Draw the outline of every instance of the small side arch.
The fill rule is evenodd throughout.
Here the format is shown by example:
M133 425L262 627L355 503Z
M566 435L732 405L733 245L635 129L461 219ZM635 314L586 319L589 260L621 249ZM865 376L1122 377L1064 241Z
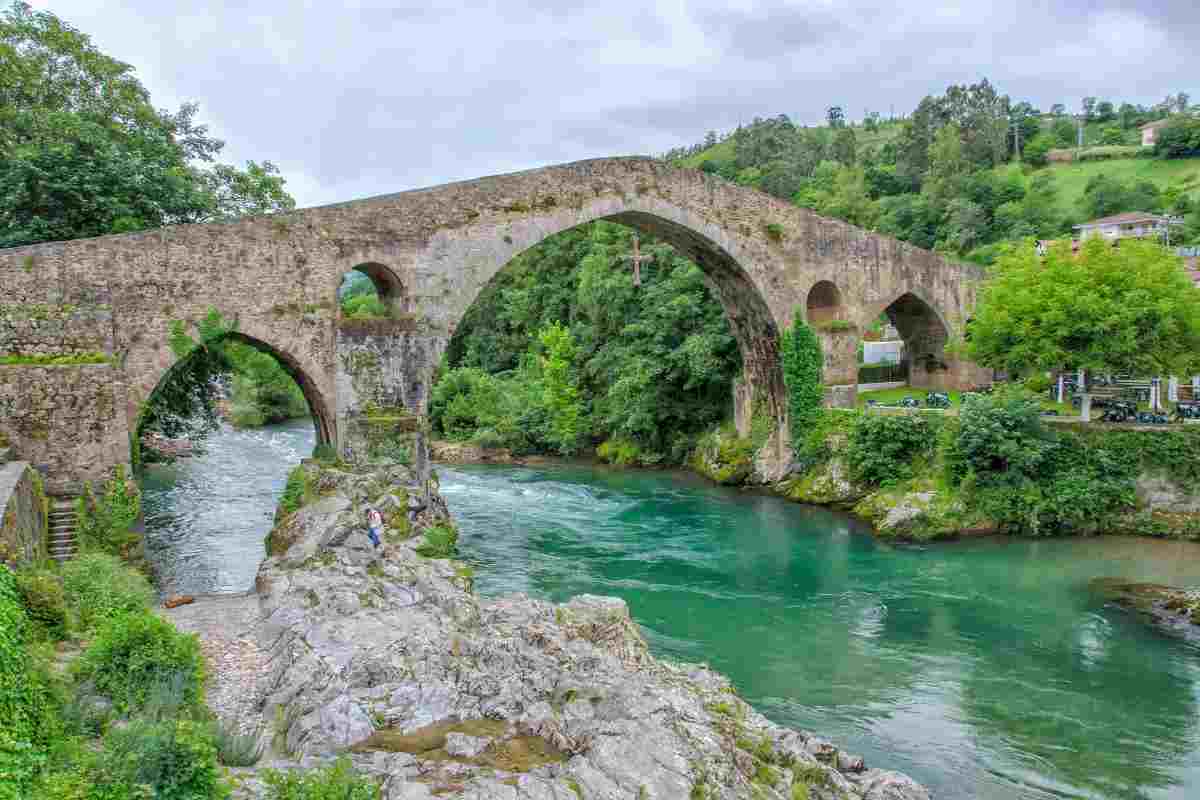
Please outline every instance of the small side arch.
M343 283L351 273L358 273L367 277L370 281L376 295L393 317L408 311L409 299L407 288L391 268L379 262L373 261L366 261L354 265L338 276L338 285L335 289L335 294L340 293ZM340 297L338 295L336 306L341 309Z
M807 324L815 326L843 318L844 311L841 292L833 282L828 280L821 280L814 284L807 294L805 310Z

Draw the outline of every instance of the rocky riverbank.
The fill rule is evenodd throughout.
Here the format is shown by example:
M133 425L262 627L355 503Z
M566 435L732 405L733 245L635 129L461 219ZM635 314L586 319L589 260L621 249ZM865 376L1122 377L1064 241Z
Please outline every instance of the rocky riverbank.
M1139 614L1164 631L1196 643L1200 643L1200 587L1190 589L1151 583L1136 583L1113 578L1100 578L1091 582L1091 589L1102 598Z
M258 612L251 634L268 667L250 688L238 685L264 718L273 754L255 769L239 771L239 797L261 797L258 769L318 764L348 752L357 768L380 779L386 800L425 798L667 799L684 798L842 798L918 800L929 794L905 776L868 766L813 734L783 728L768 721L739 698L727 679L701 665L667 663L653 658L622 600L584 595L559 605L515 595L485 602L472 593L469 567L437 555L446 548L450 521L434 486L420 486L403 466L358 473L309 462L305 468L305 505L279 522L256 580ZM374 549L361 528L362 508L368 501L381 509L388 524L383 548ZM203 620L203 600L186 612ZM229 670L229 681L244 681L242 672Z

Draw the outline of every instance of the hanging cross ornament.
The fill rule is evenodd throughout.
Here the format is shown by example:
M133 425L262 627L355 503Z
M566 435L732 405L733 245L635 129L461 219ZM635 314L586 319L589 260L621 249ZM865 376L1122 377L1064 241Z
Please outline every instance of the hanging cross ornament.
M634 233L632 243L633 247L631 259L633 266L633 285L640 288L641 282L641 262L653 260L653 255L641 255L640 251L638 234Z

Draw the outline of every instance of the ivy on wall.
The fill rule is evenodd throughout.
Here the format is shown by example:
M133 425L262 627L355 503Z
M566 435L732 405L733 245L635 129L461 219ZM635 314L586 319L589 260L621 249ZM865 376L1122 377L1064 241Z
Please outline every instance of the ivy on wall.
M824 393L822 383L823 359L820 342L813 332L805 323L801 312L798 308L795 313L792 328L781 335L780 349L783 373L788 395L788 408L792 447L797 456L802 455L807 434L817 423L822 411Z

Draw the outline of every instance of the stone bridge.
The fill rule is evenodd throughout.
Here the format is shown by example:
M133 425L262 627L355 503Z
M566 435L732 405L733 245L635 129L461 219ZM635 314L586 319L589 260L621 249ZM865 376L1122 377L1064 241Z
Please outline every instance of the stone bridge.
M824 340L826 384L849 386L835 395L840 402L853 400L860 332L885 312L905 338L914 386L958 387L978 381L978 369L948 357L942 347L959 333L975 298L974 272L921 249L797 208L759 192L645 158L614 158L580 162L223 224L201 224L0 251L0 357L19 356L0 368L0 435L7 434L17 455L45 471L50 491L68 491L128 460L142 407L175 364L167 339L172 320L194 323L213 307L237 324L237 337L275 355L299 382L312 410L319 439L352 456L377 445L379 431L420 431L435 367L457 324L482 289L514 256L561 231L598 219L618 222L670 243L702 267L741 347L746 372L737 392L742 423L756 403L783 419L782 381L777 354L777 333L802 313ZM339 319L336 290L349 269L368 274L392 310L392 320L369 322ZM49 356L92 363L44 364Z

